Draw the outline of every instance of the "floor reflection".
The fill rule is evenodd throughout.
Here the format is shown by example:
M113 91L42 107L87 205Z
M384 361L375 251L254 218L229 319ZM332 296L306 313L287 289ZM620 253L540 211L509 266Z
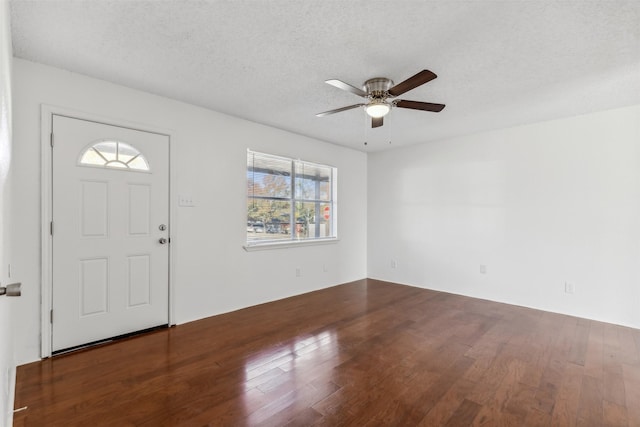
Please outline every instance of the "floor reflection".
M294 405L302 405L306 400L303 395L313 391L313 383L330 382L334 365L327 366L324 362L335 359L339 352L338 342L336 332L332 330L326 330L313 335L300 337L288 342L265 349L247 359L244 366L245 381L244 382L245 392L243 396L244 409L250 425L258 424L284 408ZM312 377L314 382L309 383Z

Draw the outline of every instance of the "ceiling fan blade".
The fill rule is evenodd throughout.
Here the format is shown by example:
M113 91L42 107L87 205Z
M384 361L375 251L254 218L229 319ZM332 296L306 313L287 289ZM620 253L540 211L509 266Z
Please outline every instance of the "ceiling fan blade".
M344 82L340 80L334 79L329 79L331 80L327 80L324 82L340 89L350 92L362 97L366 97L367 93L364 91L358 88Z
M399 100L394 102L397 107L404 108L419 110L434 112L440 112L445 108L445 104L440 104L423 102L403 100Z
M436 74L428 70L422 70L422 71L389 89L388 91L393 97L398 96L421 85L426 83L438 77Z
M373 117L372 120L372 128L374 128L381 127L383 124L383 117L379 117L377 118Z
M345 111L359 107L364 106L364 104L354 104L356 105L352 105L335 109L323 112L316 114L317 117L322 117L328 115L334 114L340 112Z

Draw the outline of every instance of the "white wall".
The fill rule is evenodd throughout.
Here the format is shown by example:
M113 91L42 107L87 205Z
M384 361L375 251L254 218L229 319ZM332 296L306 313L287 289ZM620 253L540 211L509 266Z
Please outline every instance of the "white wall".
M480 134L368 155L368 276L376 278L579 316L640 328L640 105ZM565 281L575 284L575 294L565 294ZM486 265L486 274L480 274L480 265ZM397 268L391 268L391 259L397 260Z
M17 341L17 361L23 363L39 359L40 336L40 105L44 103L171 130L175 193L192 195L199 205L194 208L177 208L173 226L174 271L176 319L180 323L361 278L365 276L640 327L640 167L640 106L524 126L373 154L365 154L189 105L50 67L14 59L14 167L12 268L23 283L23 297L14 301L22 327ZM247 148L334 165L339 168L340 243L332 245L250 252L242 250L245 233L245 156ZM565 281L576 284L573 295L564 292ZM303 277L295 278L295 267L302 267ZM479 272L480 264L488 266L486 275ZM391 259L398 260L397 268L391 268Z
M177 216L172 222L176 319L180 323L366 277L366 157L363 153L232 117L183 103L23 60L14 59L14 94L15 180L18 184L14 196L14 270L22 276L23 290L19 312L26 329L17 340L17 357L20 364L38 359L40 351L40 107L42 103L70 108L93 114L169 129L172 135L172 156L175 180L172 204L177 204L177 194L192 195L196 200L196 208L176 208ZM249 252L242 249L246 231L246 190L245 173L247 148L332 165L338 167L339 243L329 245ZM295 277L296 266L302 268L302 277ZM322 265L328 266L328 272L323 272Z
M10 28L9 7L7 1L0 1L0 282L4 286L9 282L8 265L10 261L10 243L11 219L10 212L12 149L11 114L11 80L12 48ZM14 348L12 323L15 300L2 296L0 300L0 426L12 426L15 380Z

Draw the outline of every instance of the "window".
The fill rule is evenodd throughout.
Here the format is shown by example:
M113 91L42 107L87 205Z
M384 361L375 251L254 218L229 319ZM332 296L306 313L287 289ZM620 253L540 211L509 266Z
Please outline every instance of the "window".
M247 246L271 243L280 243L331 239L336 237L336 205L335 194L337 170L333 167L256 152L248 150L247 155Z
M110 168L139 171L150 171L149 165L145 157L137 149L130 145L123 142L115 141L102 141L94 143L84 150L80 157L79 164L84 166Z

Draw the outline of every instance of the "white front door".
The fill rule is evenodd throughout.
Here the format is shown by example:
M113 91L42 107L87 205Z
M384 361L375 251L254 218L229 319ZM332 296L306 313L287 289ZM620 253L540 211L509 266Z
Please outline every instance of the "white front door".
M52 178L53 182L52 239L52 351L57 351L161 325L168 324L169 276L169 141L168 136L62 116L53 115Z

